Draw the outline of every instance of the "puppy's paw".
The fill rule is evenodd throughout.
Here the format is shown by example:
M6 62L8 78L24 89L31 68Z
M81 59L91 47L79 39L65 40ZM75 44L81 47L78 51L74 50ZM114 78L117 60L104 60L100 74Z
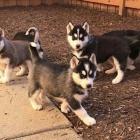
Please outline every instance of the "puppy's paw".
M61 112L66 113L66 114L70 112L70 110L68 106L67 107L66 103L62 103L61 106Z
M36 105L32 106L35 111L38 111L43 109L43 106L41 105L37 105L35 106Z
M66 114L70 112L70 111L69 107L64 107L66 108L61 107L61 112L66 113Z
M97 67L97 71L100 72L104 71L104 67Z
M121 80L117 78L116 78L112 80L112 84L117 84L121 82Z
M86 117L82 120L85 124L89 126L95 124L96 124L96 120L93 118L89 116Z
M135 70L136 68L136 67L132 65L128 65L130 66L127 66L127 69L131 70Z
M0 83L4 83L2 84L7 83L11 80L7 79L6 79L2 77L0 79Z
M108 74L112 74L116 72L116 69L114 68L108 70L106 70L105 73Z
M23 76L24 74L24 73L20 71L16 73L16 76Z

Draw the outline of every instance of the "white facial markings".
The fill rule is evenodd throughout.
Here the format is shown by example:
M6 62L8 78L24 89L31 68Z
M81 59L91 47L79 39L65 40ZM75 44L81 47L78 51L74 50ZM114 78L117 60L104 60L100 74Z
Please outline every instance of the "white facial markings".
M79 39L79 34L80 30L78 29L77 29L78 41Z
M85 64L84 66L86 71L89 72L90 68L89 69L89 64Z
M86 73L84 70L83 71L82 69L82 73L85 77Z
M74 37L78 38L77 37L77 34L75 32Z
M90 76L92 74L92 70L90 70L89 72Z
M93 87L94 81L94 79L96 75L96 71L94 71L91 69L90 68L90 64L89 63L85 63L84 65L84 69L82 70L80 71L82 72L77 73L73 72L72 75L72 77L76 84L80 85L80 86L84 88L82 89L86 89L90 86L89 85L92 87ZM95 75L91 76L93 72L95 73L93 74Z
M0 51L3 49L4 45L5 45L3 40L1 40L0 43Z
M83 34L79 34L81 35L78 37L82 38L83 36Z
M88 43L89 39L88 35L83 37L83 36L83 34L80 34L80 29L77 29L77 35L76 33L72 36L73 35L69 35L68 33L67 38L68 42L72 48L76 51L83 48L87 43ZM75 37L77 36L76 40L73 40L73 36ZM85 38L83 40L79 39L79 37L81 37ZM81 46L77 49L76 45L77 47L77 45Z

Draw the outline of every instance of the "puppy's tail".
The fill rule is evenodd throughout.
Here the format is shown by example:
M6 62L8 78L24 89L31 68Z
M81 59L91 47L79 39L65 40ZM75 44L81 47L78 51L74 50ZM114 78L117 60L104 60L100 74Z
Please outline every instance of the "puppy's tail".
M32 33L33 31L34 37L34 41L36 44L39 40L39 33L38 29L34 27L30 27L27 31L25 35L28 35Z
M37 44L33 42L30 42L29 48L31 53L32 62L35 63L40 60L39 53L38 55L37 48Z

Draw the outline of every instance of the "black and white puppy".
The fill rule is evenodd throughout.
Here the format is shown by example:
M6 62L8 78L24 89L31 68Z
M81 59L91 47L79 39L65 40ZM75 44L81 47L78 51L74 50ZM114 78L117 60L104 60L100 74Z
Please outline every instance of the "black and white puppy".
M41 43L39 39L39 32L37 28L35 27L31 27L26 31L27 32L23 31L16 33L12 40L22 40L30 42L34 42L37 43L37 48L40 58L44 59L45 57L46 59L45 54L41 45Z
M11 79L12 73L15 67L20 67L20 72L19 70L16 74L17 76L21 76L24 75L28 67L29 72L28 77L30 74L31 68L32 66L31 57L29 49L29 41L17 40L7 40L4 35L4 32L1 28L0 31L0 83L6 83L10 81ZM36 39L37 41L37 38Z
M127 41L125 41L122 39L114 37L106 36L99 36L89 35L89 25L86 21L83 25L76 25L74 26L70 21L67 26L67 39L69 44L70 44L73 54L77 56L78 58L83 57L91 57L89 56L93 53L95 53L97 61L98 67L97 69L101 72L100 65L105 62L111 57L113 58L113 65L114 65L112 69L106 71L107 74L113 73L117 71L117 75L115 79L113 79L112 83L115 84L120 83L122 80L123 79L126 67L127 58L129 54L129 47Z
M138 56L140 51L140 31L132 30L117 30L109 32L103 34L103 36L113 36L122 38L128 42L130 48L130 52L127 62L127 69L134 70L135 68L135 66L133 64L135 60Z
M70 108L86 125L92 125L96 123L95 119L89 116L84 108L82 107L81 102L82 102L84 98L88 96L88 90L89 90L93 87L94 81L96 74L96 59L94 54L92 54L90 58L81 58L79 59L75 56L72 57L70 61L70 68L69 65L62 65L51 63L46 60L40 59L36 50L36 44L32 42L30 45L30 49L32 56L33 67L30 78L29 79L29 87L28 92L29 100L34 110L40 110L43 108L41 104L40 105L39 100L46 103L46 94L50 94L55 97L57 101L58 100L62 102L61 107L61 111L67 114Z

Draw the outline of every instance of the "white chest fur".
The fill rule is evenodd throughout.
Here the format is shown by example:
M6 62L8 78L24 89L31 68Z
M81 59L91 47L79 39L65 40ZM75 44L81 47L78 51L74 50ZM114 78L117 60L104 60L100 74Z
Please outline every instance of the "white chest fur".
M83 90L84 95L83 93L82 95L80 94L76 94L75 93L74 98L81 103L83 99L87 97L88 95L88 94L87 90Z

